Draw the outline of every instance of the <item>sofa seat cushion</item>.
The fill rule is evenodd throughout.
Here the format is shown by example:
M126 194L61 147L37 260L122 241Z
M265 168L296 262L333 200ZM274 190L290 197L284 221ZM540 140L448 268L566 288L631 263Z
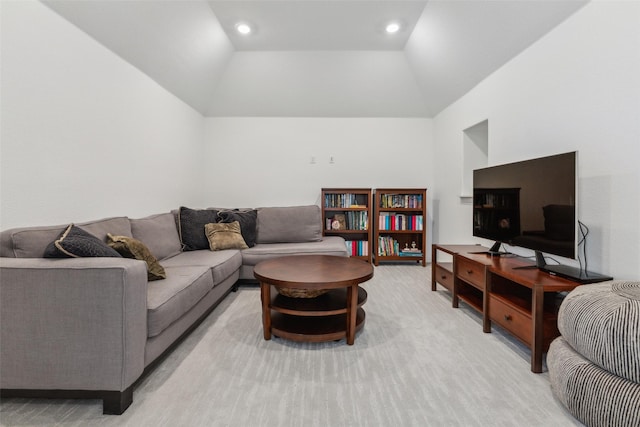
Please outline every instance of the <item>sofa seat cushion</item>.
M242 264L246 266L253 266L262 261L283 256L292 255L324 255L349 256L344 239L337 236L328 236L320 241L297 243L281 243L259 244L251 248L242 250Z
M558 314L558 327L565 340L579 353L602 368L618 376L640 384L640 282L615 281L579 286L567 295L563 301Z
M205 266L182 266L178 267L165 267L167 275L166 280L148 282L147 301L147 323L148 337L156 336L187 312L213 288L213 279L209 268Z
M169 267L188 266L203 266L211 268L214 286L218 285L234 273L239 270L242 263L242 257L239 250L223 250L219 251L201 250L196 251L191 251L183 252L173 257L163 260L162 264L165 268Z

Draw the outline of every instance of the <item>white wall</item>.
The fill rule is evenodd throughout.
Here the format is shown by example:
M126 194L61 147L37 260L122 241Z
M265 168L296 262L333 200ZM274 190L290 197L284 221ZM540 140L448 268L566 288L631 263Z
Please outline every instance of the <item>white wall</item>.
M235 207L270 206L284 206L300 204L320 204L321 187L358 187L369 188L410 187L427 188L428 210L430 209L430 193L434 181L432 127L432 119L360 118L207 118L205 134L205 203L209 206ZM329 164L329 156L334 156L335 163ZM316 164L311 164L311 156L316 158Z
M472 241L471 206L460 201L463 129L485 119L489 120L489 164L495 164L575 150L579 150L579 217L591 230L588 240L587 255L590 270L610 274L617 278L640 278L640 55L640 2L595 1L589 4L434 118L434 130L436 145L434 216L436 227L434 241L446 243L467 243Z
M202 168L199 154L202 150L204 122L202 116L136 69L38 2L26 1L2 1L1 152L1 228L74 222L115 215L141 216L169 210L183 204L197 203L201 192L196 183L200 181Z

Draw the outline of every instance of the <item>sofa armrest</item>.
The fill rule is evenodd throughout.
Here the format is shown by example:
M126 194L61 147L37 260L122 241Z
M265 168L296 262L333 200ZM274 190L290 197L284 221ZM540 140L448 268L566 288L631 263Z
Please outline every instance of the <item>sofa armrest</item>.
M132 385L144 370L144 355L147 332L147 271L144 261L120 258L76 258L72 259L0 258L0 388L6 389L77 390L123 391Z

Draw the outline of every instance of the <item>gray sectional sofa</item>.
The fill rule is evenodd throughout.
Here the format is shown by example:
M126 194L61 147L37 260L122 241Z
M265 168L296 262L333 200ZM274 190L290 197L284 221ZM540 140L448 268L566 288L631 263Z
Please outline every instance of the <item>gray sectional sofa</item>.
M319 206L306 206L257 208L255 245L246 249L232 249L213 251L206 249L185 251L177 211L136 219L119 216L75 225L106 242L107 234L132 237L144 243L165 269L166 280L147 281L147 263L130 258L94 257L56 259L43 258L44 250L66 229L66 225L5 230L0 233L0 386L3 397L50 397L103 399L103 413L121 414L132 402L135 383L158 359L209 314L224 297L241 282L253 280L253 267L260 261L284 255L299 254L320 254L349 256L342 237L322 237L322 222Z

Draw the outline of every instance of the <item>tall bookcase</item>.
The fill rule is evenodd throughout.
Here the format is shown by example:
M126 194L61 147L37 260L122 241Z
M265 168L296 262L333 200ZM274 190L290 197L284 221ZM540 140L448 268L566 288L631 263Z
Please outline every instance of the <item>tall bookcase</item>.
M344 238L347 245L347 249L351 251L351 256L359 258L371 263L373 250L371 221L372 217L372 188L322 188L322 202L323 236L340 236Z
M374 247L375 265L385 261L407 261L421 263L423 267L426 266L426 193L427 189L400 188L402 189L375 189Z

